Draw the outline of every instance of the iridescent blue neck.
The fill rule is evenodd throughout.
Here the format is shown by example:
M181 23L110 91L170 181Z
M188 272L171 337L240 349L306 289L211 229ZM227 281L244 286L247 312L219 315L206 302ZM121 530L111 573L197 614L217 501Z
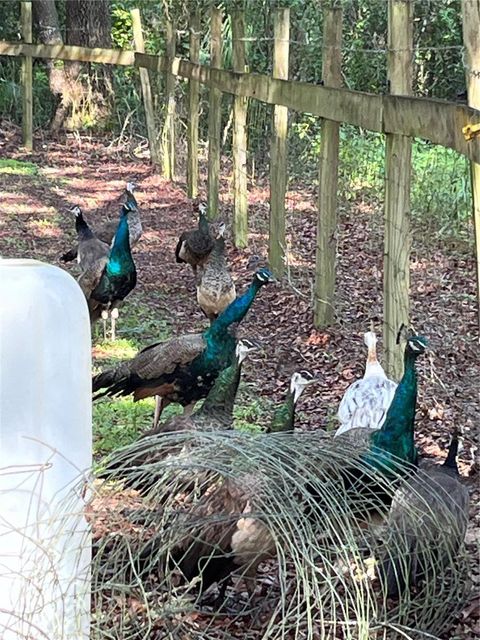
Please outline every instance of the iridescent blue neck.
M400 449L414 448L413 440L417 393L417 379L415 367L415 355L406 351L404 361L404 374L397 388L393 399L387 413L386 419L381 429L373 433L371 437L371 442L373 446L388 450L395 454L401 453L394 450L400 439L404 439L404 446Z
M136 208L137 206L137 202L133 192L129 190L127 190L127 195L126 200L127 204L131 205Z
M114 242L110 254L107 269L109 275L119 275L125 268L126 263L132 261L130 247L129 237L128 216L122 212L114 239Z
M209 226L207 217L205 211L200 211L199 216L198 228L205 233L209 233Z
M212 324L206 333L212 335L222 334L229 326L242 320L248 311L254 300L256 295L262 285L259 280L255 279L242 296L238 297L224 310Z

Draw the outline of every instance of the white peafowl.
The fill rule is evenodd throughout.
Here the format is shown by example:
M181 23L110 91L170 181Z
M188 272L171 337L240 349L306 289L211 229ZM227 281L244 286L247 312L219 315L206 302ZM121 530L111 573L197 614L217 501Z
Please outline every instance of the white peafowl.
M363 378L354 382L346 391L340 404L337 415L341 424L335 433L335 437L355 428L380 429L384 421L398 384L388 379L383 368L377 359L376 348L377 339L373 330L364 334L364 340L368 350L367 361Z

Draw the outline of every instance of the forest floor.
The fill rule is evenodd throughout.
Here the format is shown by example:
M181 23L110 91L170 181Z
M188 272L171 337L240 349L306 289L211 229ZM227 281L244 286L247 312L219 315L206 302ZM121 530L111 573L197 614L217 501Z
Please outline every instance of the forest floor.
M116 218L125 182L136 181L145 234L134 252L138 273L138 286L121 309L118 329L120 340L113 346L99 338L94 341L93 353L96 367L124 357L130 357L140 345L182 333L202 330L208 325L196 302L194 281L188 266L175 264L174 249L180 232L196 224L183 182L169 183L154 173L147 161L131 157L99 140L69 137L59 140L37 139L33 154L19 151L19 130L5 122L0 125L0 256L34 258L62 266L59 259L74 239L74 224L66 208L78 203L94 226L102 217ZM311 305L314 265L316 217L314 187L296 185L288 193L288 277L261 292L239 330L239 336L253 337L261 343L261 350L247 361L236 414L237 427L266 424L274 404L283 397L293 371L307 368L320 380L302 396L296 427L303 430L334 429L336 408L350 382L362 376L366 355L362 337L372 320L378 333L381 329L382 301L383 228L381 206L362 191L340 205L338 240L338 275L335 325L318 331L313 326ZM455 621L448 639L480 637L480 577L478 563L480 528L478 443L480 430L479 388L480 370L473 248L463 242L441 240L428 229L418 225L414 228L411 273L412 324L418 332L428 337L432 348L420 364L416 437L422 454L441 460L454 426L461 426L464 436L461 470L471 488L471 518L466 541L472 557L472 595L462 615ZM228 242L228 256L238 292L246 286L258 265L266 264L268 224L268 189L259 182L249 188L250 242L246 250L237 250ZM132 406L129 400L116 403L101 402L95 410L95 451L99 455L133 439L151 421L152 402ZM232 209L228 179L222 183L221 216L228 221ZM75 265L66 267L75 276Z

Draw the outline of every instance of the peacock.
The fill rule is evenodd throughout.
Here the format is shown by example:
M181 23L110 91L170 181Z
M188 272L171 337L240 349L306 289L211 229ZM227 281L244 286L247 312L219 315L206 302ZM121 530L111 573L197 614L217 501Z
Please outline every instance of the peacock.
M221 224L218 230L213 249L204 264L197 273L197 300L199 305L209 320L213 320L236 298L236 290L225 259L225 242L224 238L225 224Z
M191 415L182 415L173 417L163 424L145 433L144 437L166 432L182 430L190 430L231 429L233 421L233 410L241 375L242 365L246 358L253 352L258 349L257 343L245 338L238 341L235 351L235 357L232 363L220 372L200 408L195 410Z
M284 403L280 404L275 411L268 429L269 433L293 431L294 427L295 413L296 404L306 387L317 381L310 372L303 370L293 374L291 378L288 392Z
M397 384L388 379L377 358L376 349L377 338L374 332L370 331L364 334L364 340L368 350L367 361L363 378L354 382L346 391L340 404L337 415L341 424L334 436L338 436L354 428L362 428L379 429L385 421L386 415L394 395Z
M132 205L131 212L129 216L129 231L130 247L133 248L138 242L143 232L141 220L137 201L134 195L134 191L137 186L132 182L128 182L125 189L126 203ZM118 225L118 220L108 220L94 233L97 239L111 247ZM80 262L78 254L78 241L77 244L59 258L64 262L69 262L76 259ZM78 207L74 207L71 211L76 214L75 212Z
M233 422L233 410L240 379L243 362L254 351L258 349L258 344L246 338L238 341L235 352L235 358L230 366L221 371L200 408L194 411L190 416L178 415L172 417L164 423L146 432L126 450L113 455L108 462L105 470L99 477L108 478L114 475L115 479L122 479L126 486L131 486L137 490L144 492L155 486L158 480L154 465L173 453L179 453L176 449L170 452L159 446L164 438L164 434L179 431L194 431L227 430L232 428ZM142 471L148 464L148 474ZM188 478L187 486L192 479Z
M93 391L105 390L95 397L126 395L133 393L134 401L153 396L158 396L153 427L157 425L163 408L172 402L176 402L187 408L186 413L193 411L194 403L207 395L219 373L231 364L236 349L235 327L245 316L259 291L263 286L273 281L273 276L267 268L256 271L252 282L244 294L236 298L218 317L204 333L182 335L161 343L151 345L142 350L132 359L93 377Z
M346 462L342 468L332 467L331 472L338 480L337 486L338 492L337 501L348 500L359 518L369 517L373 514L384 511L390 506L392 498L392 486L402 474L414 473L418 463L417 452L414 441L414 428L417 394L417 385L416 362L418 357L426 351L427 339L418 335L410 335L407 340L404 353L404 374L396 390L381 429L359 428L351 429L334 440L337 447L344 446L346 452L350 451L353 456L350 463ZM318 484L308 486L314 501L320 505L320 509L307 508L307 515L320 514L326 497L323 492L322 484L323 480L320 475Z
M129 241L129 214L136 209L133 204L125 203L122 208L112 248L107 248L107 254L94 261L85 262L83 240L79 239L78 256L80 265L83 270L78 281L87 299L91 322L95 322L101 315L105 320L105 316L110 310L112 321L112 339L115 340L115 322L118 315L118 305L131 291L135 287L137 277L135 264L132 257Z
M260 563L273 555L276 547L270 530L262 520L255 516L256 502L260 497L263 482L272 482L260 472L242 471L243 461L239 458L237 472L212 489L208 489L186 522L186 528L190 533L172 552L172 558L188 582L200 576L199 589L201 595L214 584L218 584L220 588L219 602L222 598L233 573L242 577L249 593L253 595L254 580ZM292 375L289 389L285 401L276 409L269 432L259 438L272 438L271 432L287 432L293 430L295 408L302 393L314 380L310 373L301 371Z
M199 216L198 221L198 228L183 232L178 241L175 251L175 255L177 263L187 263L191 265L194 272L196 275L197 267L203 265L214 248L214 239L211 233L206 213L207 209L206 204L199 202L194 202L194 210L198 211Z
M385 583L387 596L397 598L409 588L417 586L421 580L433 573L439 578L449 564L455 563L456 555L465 537L469 513L469 493L467 487L461 482L456 459L459 445L458 431L454 431L446 460L442 465L434 465L419 471L417 475L407 480L395 493L387 521L389 536L386 542L387 552L380 566L380 574Z

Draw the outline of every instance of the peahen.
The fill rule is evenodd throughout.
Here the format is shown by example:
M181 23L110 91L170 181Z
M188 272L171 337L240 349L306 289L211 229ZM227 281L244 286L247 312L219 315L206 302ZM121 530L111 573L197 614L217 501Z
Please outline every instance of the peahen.
M382 367L378 361L376 353L376 334L371 331L364 334L364 340L368 350L367 361L363 378L354 382L346 391L340 404L337 415L341 425L336 431L335 436L339 436L351 429L358 427L362 428L379 429L385 420L387 411L393 398L397 384L388 379Z
M197 202L194 207L198 212L199 216L197 229L190 230L182 233L178 241L175 251L175 255L177 263L187 263L191 265L195 274L198 266L204 264L214 247L214 239L211 233L206 213L207 209L205 204Z
M200 307L208 318L212 321L235 299L236 290L225 259L225 242L224 238L225 224L221 224L218 231L213 249L204 264L197 273L197 300Z
M90 275L97 271L101 273L108 260L110 249L109 245L104 242L96 236L84 218L83 213L79 206L74 206L69 210L75 217L75 226L78 238L78 242L76 255L82 274L88 274L84 279L88 279ZM79 279L80 283L82 287L82 280Z
M435 465L420 470L414 478L406 481L395 493L387 522L389 535L386 542L387 553L380 565L380 575L385 583L387 597L397 598L409 588L417 586L421 580L432 574L440 581L446 568L455 564L457 553L465 537L469 512L469 491L461 482L456 460L458 449L458 433L454 432L445 462L441 465Z
M125 189L126 203L133 205L129 218L129 231L130 247L133 248L139 240L142 234L142 225L137 201L134 195L134 191L136 186L133 182L128 182ZM108 220L95 233L95 237L110 247L112 243L118 226L118 220ZM80 264L81 260L78 256L78 243L67 252L60 257L61 261L65 262L69 262L77 259ZM75 211L78 207L73 207L72 212L76 214ZM78 227L76 229L78 236Z
M219 373L231 364L236 349L235 326L244 318L261 287L273 281L273 277L268 269L260 269L256 273L251 284L243 295L236 298L218 317L203 334L189 334L176 337L162 343L156 343L145 348L132 359L93 377L93 391L105 390L96 397L107 395L112 396L133 394L135 401L152 396L159 396L153 426L157 426L162 409L172 402L176 402L191 410L195 402L203 398L207 395Z
M172 558L188 582L200 576L199 590L201 594L216 582L220 588L219 601L222 597L233 573L242 577L250 594L253 595L253 584L259 564L274 554L276 546L270 529L255 513L264 482L273 482L272 478L267 477L259 470L244 469L244 462L241 458L233 464L237 471L212 490L208 490L193 512L187 516L186 530L192 532L172 552ZM309 373L293 373L285 401L275 411L269 432L287 432L293 430L294 413L297 402L305 388L314 381ZM260 436L258 446L262 446L261 439L276 437L268 433Z
M122 208L112 248L102 257L93 262L86 264L83 257L84 249L82 240L79 241L78 257L82 272L78 281L87 299L91 321L94 322L110 310L112 321L112 339L115 339L115 321L118 316L118 305L131 291L135 286L137 277L135 264L132 257L129 240L129 214L136 209L133 204L125 203Z

